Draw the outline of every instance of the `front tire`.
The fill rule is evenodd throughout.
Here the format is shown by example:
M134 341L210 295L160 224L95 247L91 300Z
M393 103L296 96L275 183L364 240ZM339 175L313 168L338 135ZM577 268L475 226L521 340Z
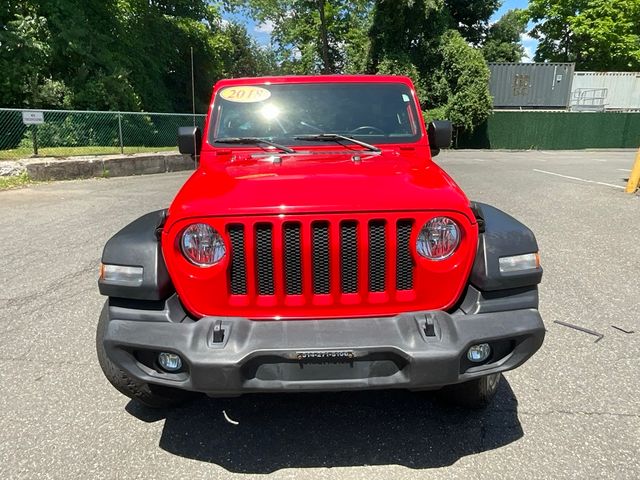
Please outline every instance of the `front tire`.
M193 393L180 390L146 383L135 380L122 370L109 359L106 353L103 340L108 324L108 300L102 310L97 327L96 342L97 357L102 370L108 381L120 392L130 398L150 408L168 408L177 406L183 403L191 397Z
M485 408L491 404L497 392L502 375L498 373L485 376L462 383L448 386L443 388L440 393L444 400L453 404L472 409L480 409Z

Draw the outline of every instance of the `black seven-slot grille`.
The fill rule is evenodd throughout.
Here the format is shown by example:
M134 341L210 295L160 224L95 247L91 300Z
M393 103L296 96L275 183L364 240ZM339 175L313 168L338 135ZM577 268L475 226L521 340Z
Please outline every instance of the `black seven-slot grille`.
M287 295L304 295L304 255L310 255L310 261L306 263L311 271L310 293L317 295L331 294L335 284L341 293L386 292L391 281L397 291L413 290L414 268L410 245L413 220L407 219L394 220L374 219L367 222L366 236L356 220L343 220L336 231L338 238L332 240L330 221L313 221L310 225L309 245L304 245L302 230L304 225L296 221L286 221L280 225L264 222L246 226L240 223L231 223L227 227L231 248L228 283L229 292L233 295L248 295L250 285L254 285L256 295L275 295L277 287L276 272L282 272L282 292ZM360 253L363 243L367 252L367 278L361 278L362 258ZM253 249L254 268L248 268L248 250ZM395 261L389 262L389 255L395 256ZM333 275L338 276L339 281L332 282ZM273 228L281 228L277 235ZM395 238L388 242L390 234ZM389 272L390 264L394 271ZM254 242L250 246L245 242Z

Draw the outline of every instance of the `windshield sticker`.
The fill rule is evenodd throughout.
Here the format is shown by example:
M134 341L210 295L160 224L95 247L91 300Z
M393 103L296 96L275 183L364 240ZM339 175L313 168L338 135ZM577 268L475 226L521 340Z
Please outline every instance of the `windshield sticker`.
M402 94L403 101L407 103L410 102L410 97L408 95L404 94Z
M252 103L263 102L271 97L271 93L269 90L255 86L240 86L238 87L231 87L225 88L220 92L220 96L227 101L238 103Z

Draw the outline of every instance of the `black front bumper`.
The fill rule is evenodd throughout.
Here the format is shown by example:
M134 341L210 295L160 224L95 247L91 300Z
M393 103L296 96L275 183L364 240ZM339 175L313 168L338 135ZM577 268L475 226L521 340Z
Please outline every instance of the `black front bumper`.
M392 317L325 320L252 321L244 318L206 317L194 322L184 315L178 302L174 299L166 303L165 310L145 310L111 303L102 313L108 316L108 325L103 340L107 354L115 364L140 381L221 396L252 392L353 390L395 388L432 389L515 368L522 364L540 348L546 331L537 309L527 309L465 315L461 310L452 315L441 311L411 312ZM164 373L154 360L160 351L178 353L184 361L184 369L177 373ZM473 364L465 358L469 346L489 342L494 353L484 365ZM214 333L216 324L224 330L222 341Z

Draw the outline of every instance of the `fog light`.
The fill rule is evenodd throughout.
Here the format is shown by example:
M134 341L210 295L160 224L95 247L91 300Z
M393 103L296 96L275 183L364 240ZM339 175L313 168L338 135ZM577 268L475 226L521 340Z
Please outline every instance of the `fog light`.
M179 355L172 353L165 352L161 352L158 356L158 361L161 367L165 370L169 372L174 372L180 370L182 366L182 361Z
M478 363L485 361L489 356L491 352L491 347L486 343L481 343L483 344L474 345L470 347L467 353L467 357L471 362Z

